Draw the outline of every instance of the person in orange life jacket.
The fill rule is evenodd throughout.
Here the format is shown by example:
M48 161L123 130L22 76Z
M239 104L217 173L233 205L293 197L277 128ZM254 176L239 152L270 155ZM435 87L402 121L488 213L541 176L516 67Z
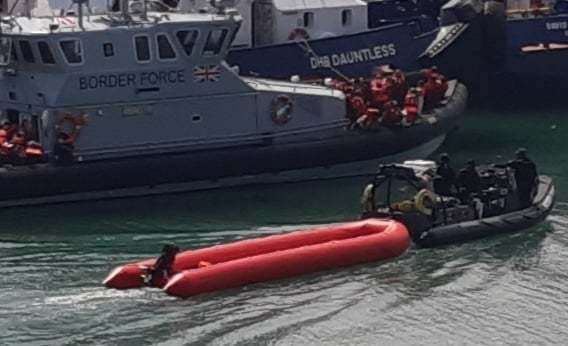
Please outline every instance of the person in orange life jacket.
M398 102L402 102L403 101L406 94L408 88L406 82L406 77L404 73L399 69L396 69L393 75L394 85L394 86L391 97Z
M15 163L20 164L24 163L25 155L25 149L27 141L24 131L20 129L15 133L10 142L13 146L11 151L11 155Z
M10 127L9 123L7 121L3 121L1 126L0 129L0 145L6 142L9 142L9 138L8 138Z
M404 126L409 126L415 123L417 119L419 114L418 107L418 90L415 88L410 88L406 95L405 100L403 114L404 114L404 118L402 122Z
M10 155L12 151L13 146L10 142L9 134L10 126L9 121L5 120L0 128L0 164L4 164L10 162Z
M443 98L444 91L440 81L433 78L429 78L424 84L424 108L429 110L435 107Z
M381 123L388 125L400 124L402 117L401 112L398 106L398 104L395 100L391 100L386 103L383 108L383 114L381 118Z
M33 141L28 141L28 142L24 151L26 160L26 162L31 164L33 163L37 163L43 161L44 156L44 152L43 148L40 143Z
M380 114L378 109L376 108L367 108L366 113L362 115L358 118L356 123L360 128L367 129L371 128L378 124L378 122Z
M349 115L352 120L357 120L361 116L366 113L367 107L365 100L360 96L352 96L348 98L349 102L348 101L349 111Z
M381 79L385 77L389 76L394 72L390 66L388 65L381 65L377 67L374 72L374 77L378 79Z

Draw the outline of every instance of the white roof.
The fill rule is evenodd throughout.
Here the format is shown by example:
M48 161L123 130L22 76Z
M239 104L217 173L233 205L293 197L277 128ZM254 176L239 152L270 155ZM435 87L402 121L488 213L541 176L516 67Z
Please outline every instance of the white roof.
M367 3L361 0L272 0L276 8L281 11L294 11L310 9L333 8L350 8L354 7L367 6Z
M230 16L211 14L185 13L174 13L148 12L148 20L143 20L134 16L134 20L130 25L122 21L111 21L109 15L102 15L84 16L83 26L85 31L95 31L119 28L133 28L132 23L135 25L148 26L166 23L209 23L229 20ZM45 34L63 32L79 32L83 31L79 26L77 16L67 16L63 17L16 17L10 18L15 25L7 24L2 25L2 33L21 34ZM240 16L236 16L235 19L240 21ZM54 23L58 25L54 30L53 28Z

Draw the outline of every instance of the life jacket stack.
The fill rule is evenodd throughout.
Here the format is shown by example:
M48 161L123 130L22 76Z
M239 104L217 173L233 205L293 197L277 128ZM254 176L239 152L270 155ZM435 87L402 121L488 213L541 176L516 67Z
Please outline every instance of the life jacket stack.
M0 128L0 164L28 164L42 162L45 157L45 153L41 144L33 140L29 140L27 133L23 129L11 124L7 123Z
M442 101L448 88L447 79L434 68L423 70L424 80L420 81L418 86L409 89L405 74L400 70L393 70L385 66L380 66L369 80L360 79L344 80L332 80L330 84L332 88L342 91L346 95L348 118L351 122L350 127L357 127L365 129L372 128L380 124L387 125L400 125L409 126L417 122L423 109L431 110Z

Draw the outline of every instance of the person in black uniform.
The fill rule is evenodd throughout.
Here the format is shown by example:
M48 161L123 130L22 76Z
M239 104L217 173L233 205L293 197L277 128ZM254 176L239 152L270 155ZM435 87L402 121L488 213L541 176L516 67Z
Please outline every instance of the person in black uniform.
M435 193L444 196L451 196L455 194L453 190L455 186L456 180L456 175L454 169L450 165L450 159L448 153L444 153L440 155L440 159L436 172L436 178L434 179L434 183Z
M528 158L526 148L519 148L515 154L515 159L508 162L505 166L506 166L514 170L514 175L517 186L517 191L518 191L520 207L525 208L532 204L533 193L537 184L537 180L538 176L536 166L533 161Z
M172 267L176 256L180 251L179 247L172 244L167 244L163 246L161 254L154 265L149 274L150 274L146 279L146 283L151 286L155 287L159 287L160 283L165 279L167 279L171 276L172 272Z
M479 194L480 191L481 179L477 171L475 161L473 160L468 160L465 168L461 169L458 176L458 180L462 191L465 195L465 197L469 197L473 194Z

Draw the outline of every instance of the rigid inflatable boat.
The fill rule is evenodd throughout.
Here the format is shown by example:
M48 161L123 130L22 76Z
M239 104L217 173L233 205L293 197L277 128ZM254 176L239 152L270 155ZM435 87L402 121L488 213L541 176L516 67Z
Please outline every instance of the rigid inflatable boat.
M246 240L194 250L185 251L176 255L167 271L167 276L153 270L161 260L151 259L122 266L115 269L103 282L106 287L120 289L136 288L146 286L163 287L168 294L181 297L186 297L202 293L237 287L253 283L279 279L356 264L383 260L401 255L410 246L410 236L405 226L397 221L372 219L329 226L255 239ZM160 276L148 280L148 274Z
M519 231L527 229L543 221L553 208L555 192L554 186L550 177L541 175L539 179L537 191L531 206L523 209L491 217L434 227L422 233L414 238L414 242L422 247L429 247L474 239L504 233Z
M493 167L477 167L481 180L480 192L475 196L460 194L453 196L444 196L436 193L436 183L429 187L425 181L426 171L434 172L436 168L436 162L420 160L381 166L373 182L366 186L363 196L364 209L363 218L376 217L390 217L405 224L408 228L414 243L421 247L431 247L527 229L543 221L553 208L555 197L555 189L551 178L543 175L538 176L531 204L525 207L521 207L518 188L509 169L500 169ZM385 201L376 201L381 197Z

